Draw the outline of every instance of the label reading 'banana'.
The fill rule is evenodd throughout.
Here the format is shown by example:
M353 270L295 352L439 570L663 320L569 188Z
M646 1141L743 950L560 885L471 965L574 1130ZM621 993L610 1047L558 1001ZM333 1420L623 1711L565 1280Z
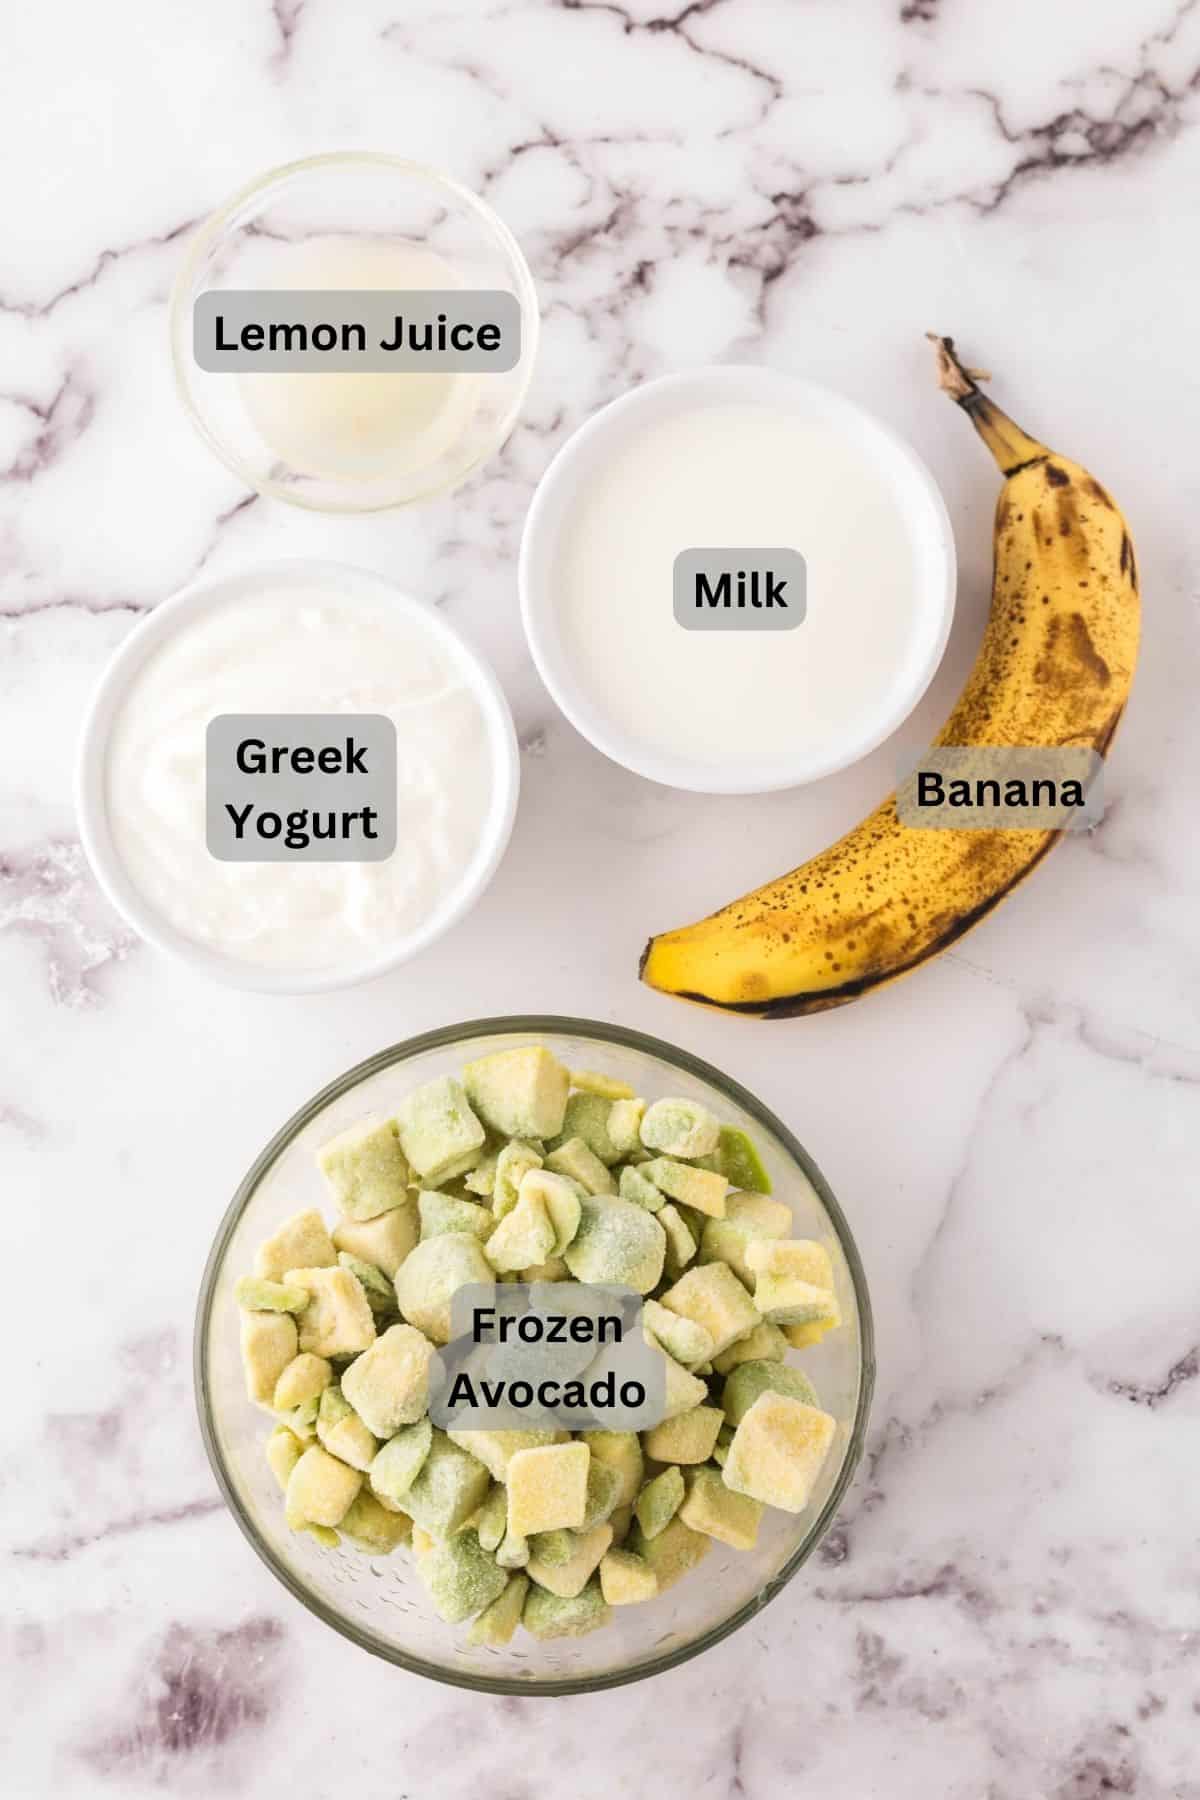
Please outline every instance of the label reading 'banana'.
M1034 747L939 746L923 752L918 760L906 759L897 782L896 811L902 824L911 828L1059 831L1088 829L1103 818L1102 758L1096 750L1080 746Z

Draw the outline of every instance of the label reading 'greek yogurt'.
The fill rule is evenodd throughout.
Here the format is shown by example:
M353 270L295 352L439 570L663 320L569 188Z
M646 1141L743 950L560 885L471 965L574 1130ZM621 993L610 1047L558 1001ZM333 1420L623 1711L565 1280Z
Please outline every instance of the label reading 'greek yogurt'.
M381 714L222 714L210 720L206 738L206 831L209 854L224 862L382 862L392 855L397 839L397 740L395 722Z

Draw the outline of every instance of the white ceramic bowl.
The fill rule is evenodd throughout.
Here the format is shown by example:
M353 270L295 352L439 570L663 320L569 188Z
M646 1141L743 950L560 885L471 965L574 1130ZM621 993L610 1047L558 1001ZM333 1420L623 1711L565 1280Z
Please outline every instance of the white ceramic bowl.
M508 703L492 671L435 609L405 595L380 575L343 565L302 560L283 560L234 575L195 582L156 607L125 639L103 673L88 707L78 748L75 797L81 841L94 875L111 903L144 940L220 983L250 991L297 994L349 987L389 971L419 953L466 914L486 888L505 851L515 816L519 785L519 751ZM266 583L284 580L298 595L310 590L327 596L332 583L346 605L386 603L399 616L415 617L456 666L478 703L485 722L493 773L491 803L478 846L460 881L444 895L440 905L416 932L353 963L302 971L257 966L196 942L179 932L145 900L129 877L115 847L108 821L106 770L110 734L130 684L147 660L187 622L242 595L252 596Z
M566 717L598 750L637 774L669 786L709 793L765 792L808 783L851 765L878 746L902 723L924 694L944 654L954 611L956 568L953 534L942 496L925 464L902 438L851 400L818 384L758 366L715 366L664 377L638 387L600 410L565 443L543 476L528 513L520 553L519 578L522 615L531 653L544 683ZM916 629L880 709L864 728L826 740L818 751L748 762L703 764L675 756L626 732L606 711L574 671L562 632L555 573L561 538L579 495L601 472L618 446L684 410L715 403L748 402L784 407L811 421L826 420L857 447L893 491L909 529L917 575L919 613ZM620 545L614 546L613 575L620 572Z

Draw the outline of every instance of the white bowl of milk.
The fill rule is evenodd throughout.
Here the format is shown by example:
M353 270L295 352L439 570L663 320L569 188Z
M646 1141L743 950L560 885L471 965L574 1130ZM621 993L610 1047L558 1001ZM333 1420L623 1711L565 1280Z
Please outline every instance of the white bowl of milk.
M667 376L637 388L595 414L561 449L541 481L527 518L519 563L525 632L539 673L559 707L593 746L632 771L668 786L714 793L763 792L811 782L856 762L894 732L922 697L944 653L954 609L956 568L952 530L940 492L919 456L889 428L834 390L762 367L724 366Z

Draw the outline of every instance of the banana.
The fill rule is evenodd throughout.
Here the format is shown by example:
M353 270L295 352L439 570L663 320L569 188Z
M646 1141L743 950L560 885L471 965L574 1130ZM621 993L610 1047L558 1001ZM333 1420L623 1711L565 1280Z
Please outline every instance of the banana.
M837 1007L911 972L952 944L1003 900L1051 851L1061 832L911 829L899 823L894 793L848 834L808 862L694 924L651 938L643 954L640 974L651 987L701 1004L761 1017L799 1016ZM979 388L984 376L960 363L951 338L935 337L940 385L967 414L1006 478L995 511L992 605L978 657L956 705L935 741L939 745L1007 747L1082 745L1106 754L1125 706L1136 662L1140 610L1137 571L1131 536L1119 508L1092 474L1023 433Z

